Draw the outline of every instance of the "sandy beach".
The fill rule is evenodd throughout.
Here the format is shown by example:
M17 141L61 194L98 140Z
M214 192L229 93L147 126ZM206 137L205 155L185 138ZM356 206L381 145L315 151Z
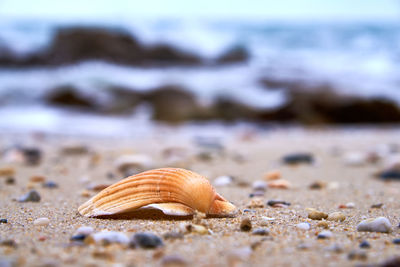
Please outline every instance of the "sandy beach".
M384 182L373 175L382 170L389 157L398 155L399 133L397 129L308 129L278 129L269 131L234 131L216 140L196 141L194 132L178 138L173 131L157 132L145 138L78 137L38 134L2 134L0 144L3 154L0 165L5 174L0 177L0 218L8 220L0 224L0 266L237 266L368 266L381 264L400 253L400 246L392 241L400 237L400 205L398 199L400 192L400 183L396 181ZM168 219L107 219L87 218L78 214L77 207L97 193L94 189L115 183L125 176L116 170L115 161L121 156L127 154L144 155L148 157L152 168L167 167L180 167L189 169L205 176L215 185L218 176L230 175L234 178L232 182L215 186L217 192L237 206L239 211L235 218L219 218L178 220ZM129 238L138 232L150 232L162 238L163 245L154 249L130 248L127 244L90 242L87 237L83 242L69 240L80 226L91 226L96 233L104 230L120 232ZM278 189L268 185L263 193L258 187L257 196L252 197L254 181L265 181L266 172L278 170L282 178L290 183L287 189ZM357 231L357 226L363 219L385 217L391 222L390 233ZM11 148L15 145L38 148L41 152L40 163L30 166ZM341 212L345 217L345 221L315 220L308 218L307 208L313 208L325 213ZM311 164L286 165L282 161L282 157L299 152L311 155L313 160ZM34 189L40 196L40 202L20 202L20 197ZM187 224L204 225L209 233L186 232ZM250 218L251 231L242 231L240 225L244 218ZM282 200L291 204L273 207L266 204L270 200ZM50 222L40 226L35 220L45 217ZM54 182L58 187L43 187L50 181ZM303 228L298 223L309 223L309 227ZM353 155L374 155L368 158Z

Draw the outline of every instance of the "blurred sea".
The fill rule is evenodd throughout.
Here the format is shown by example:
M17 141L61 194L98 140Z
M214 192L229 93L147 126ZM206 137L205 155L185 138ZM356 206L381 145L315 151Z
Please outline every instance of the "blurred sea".
M0 116L7 116L8 120L1 120L0 127L14 127L15 121L12 117L27 113L32 106L32 114L57 117L52 109L42 104L40 100L46 92L57 85L70 84L89 92L107 84L115 84L138 90L144 90L167 84L181 85L195 93L202 102L207 103L220 96L228 97L256 107L271 108L282 105L285 101L285 91L276 88L269 90L260 84L260 78L277 79L287 81L303 81L310 84L328 84L339 92L369 97L384 97L400 103L400 24L394 21L376 22L349 21L345 22L270 21L256 20L196 20L172 19L144 20L126 19L94 21L85 21L15 20L2 18L0 22L0 45L9 48L22 55L46 47L57 27L78 26L98 26L122 29L128 31L144 44L167 43L210 59L235 46L243 46L250 52L251 58L247 63L207 67L186 67L146 68L119 66L102 62L85 62L77 65L53 68L0 69Z

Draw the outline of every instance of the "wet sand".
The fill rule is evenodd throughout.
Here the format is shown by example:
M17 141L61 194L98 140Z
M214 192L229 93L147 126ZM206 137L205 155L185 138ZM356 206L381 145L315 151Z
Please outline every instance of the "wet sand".
M225 148L221 150L215 145L196 144L190 134L184 137L174 135L173 131L159 132L144 138L116 138L69 137L58 135L1 134L0 145L2 149L17 144L39 148L43 154L41 163L33 167L3 156L0 162L0 167L13 167L15 171L15 184L6 184L7 176L0 176L0 217L8 220L0 225L0 241L13 239L17 246L0 245L0 261L18 266L61 266L65 265L88 266L160 266L184 261L189 266L312 266L352 266L360 264L379 264L393 256L400 254L400 245L393 244L392 240L400 237L400 181L383 182L372 175L381 169L387 157L396 152L394 148L400 144L398 130L389 129L337 130L290 130L280 129L271 131L255 132L234 131L218 141ZM161 237L168 232L181 230L181 223L191 223L191 220L107 219L84 218L77 213L78 206L97 193L88 189L89 195L81 194L89 184L112 184L124 177L112 166L116 159L123 154L143 154L151 157L154 168L172 166L183 167L205 175L212 183L217 176L230 175L236 178L230 185L216 187L217 191L239 208L239 214L234 218L210 218L201 221L211 230L209 235L186 233L182 239L164 240L161 248L145 250L140 248L132 249L122 245L80 244L69 240L79 226L91 226L96 231L106 230L124 232L128 237L137 232L151 232ZM267 188L262 200L263 208L248 208L253 181L262 180L266 172L279 169L283 178L291 183L290 189L279 189ZM325 229L317 225L320 221L308 219L306 208L313 208L328 213L339 211L346 215L346 220L342 222L326 221L333 236L328 239L318 239L316 235ZM394 151L388 152L376 163L366 162L360 166L350 166L345 163L344 155L351 150L362 153L392 146ZM382 216L388 218L392 225L392 233L359 232L356 225L366 218L375 218ZM315 159L315 163L292 166L282 164L281 157L294 152L310 152ZM245 216L251 219L253 229L264 228L269 230L269 235L261 236L240 230L240 222ZM40 202L21 203L15 200L34 188L41 196ZM53 181L58 184L58 189L43 188L40 182L31 182L30 178L35 175L44 176L46 181ZM62 153L62 147L81 144L90 149L88 153ZM265 204L270 199L279 199L292 203L287 207L274 208ZM35 226L33 220L45 216L51 220L48 226ZM321 181L327 185L320 189L309 189L310 183ZM309 221L310 230L297 229L296 224ZM358 248L362 240L367 240L371 247L367 249ZM354 208L338 208L349 202L354 202ZM174 155L166 158L166 149L177 151ZM263 217L275 218L262 227ZM350 254L355 251L361 257L352 260ZM382 208L371 208L372 204L384 203ZM171 260L171 255L176 255L180 260Z

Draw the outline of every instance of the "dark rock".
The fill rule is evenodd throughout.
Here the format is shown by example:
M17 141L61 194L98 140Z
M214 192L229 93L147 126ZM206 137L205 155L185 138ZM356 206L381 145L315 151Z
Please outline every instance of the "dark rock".
M31 190L26 194L22 196L17 200L20 202L40 202L41 198L39 194L36 190Z
M399 180L400 182L400 170L388 170L381 172L379 175L380 179L385 181L392 180Z
M243 218L240 225L240 230L242 231L249 232L252 228L252 224L250 219L248 218Z
M69 239L72 241L74 241L83 242L87 236L88 235L81 234L77 234L73 236Z
M397 245L400 245L400 238L395 238L395 240L394 238L392 242Z
M267 203L268 206L274 206L278 204L283 204L281 205L289 206L292 204L290 203L285 201L279 200L269 200Z
M15 241L11 239L6 239L8 240L4 240L0 241L0 245L3 246L11 247L16 248L18 247L18 245Z
M360 243L359 247L365 249L371 248L371 246L369 242L365 240L364 240Z
M15 178L13 177L7 177L5 181L6 184L11 185L15 184Z
M110 114L128 114L132 112L139 104L143 103L145 94L135 90L128 88L120 86L112 86L106 89L109 96L109 101L100 106L100 110L105 113Z
M0 218L0 223L8 223L8 220L3 218L1 220Z
M381 203L377 203L379 204L375 204L371 205L371 208L375 208L378 209L383 208L381 207L385 204Z
M42 157L42 153L40 149L36 148L23 148L22 151L24 156L25 162L28 165L36 165L40 164Z
M251 233L254 235L261 235L266 236L264 235L269 235L269 231L268 229L258 228L260 229L256 229Z
M147 62L151 65L177 65L181 64L188 65L198 65L202 63L202 59L194 55L187 52L182 51L167 45L163 44L159 44L146 49L144 56Z
M249 194L250 199L251 198L256 197L263 197L265 195L265 191L260 190L256 190L258 191L255 191Z
M400 256L395 256L386 260L380 265L378 266L383 267L396 267L400 266Z
M236 46L231 48L224 53L215 60L219 64L235 63L246 62L249 58L250 57L249 53L244 47L240 46Z
M282 159L283 163L291 165L302 164L312 164L314 160L313 157L313 155L308 153L293 153L295 154L290 154L283 157Z
M52 181L48 181L44 183L41 185L45 188L54 189L54 188L58 188L58 184Z
M96 110L97 106L94 101L80 94L77 89L72 86L68 85L63 85L52 89L50 94L45 99L49 104L59 106L72 107L92 110Z
M142 233L135 233L131 239L129 244L131 248L135 248L138 247L146 249L151 249L163 246L163 242L161 238L151 233L142 232Z

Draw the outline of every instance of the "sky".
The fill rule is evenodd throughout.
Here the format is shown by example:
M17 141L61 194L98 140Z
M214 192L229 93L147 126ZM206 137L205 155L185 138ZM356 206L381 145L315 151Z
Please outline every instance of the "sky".
M267 18L278 19L282 18L317 19L331 18L338 19L400 19L400 0L195 0L80 0L0 0L0 16L14 17L69 18L93 18L119 16L127 17L131 16L140 17L221 17Z

